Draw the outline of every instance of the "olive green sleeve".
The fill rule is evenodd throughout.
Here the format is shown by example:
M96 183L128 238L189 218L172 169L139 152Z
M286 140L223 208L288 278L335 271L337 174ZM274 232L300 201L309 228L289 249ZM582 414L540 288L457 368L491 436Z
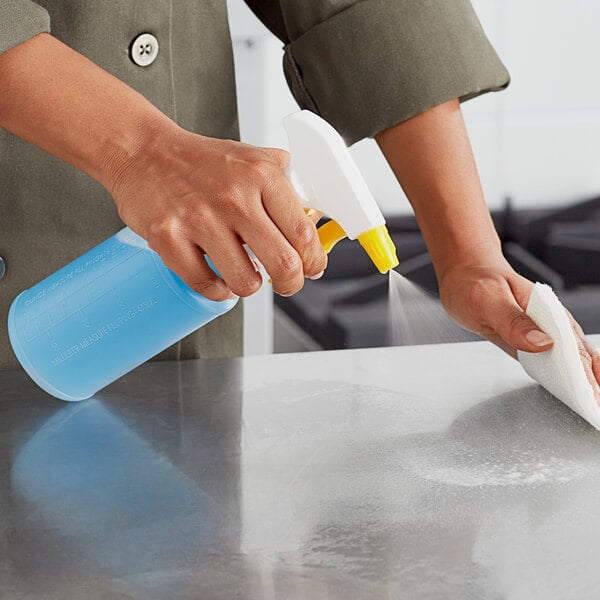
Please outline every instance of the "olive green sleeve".
M455 98L464 101L484 93L505 88L509 82L509 75L487 38L469 0L312 0L306 3L295 0L247 0L256 13L285 42L284 69L290 89L301 107L312 110L330 122L349 144L371 136L430 108Z
M0 0L0 53L4 52L40 33L46 32L50 32L50 18L48 12L39 5L29 0Z

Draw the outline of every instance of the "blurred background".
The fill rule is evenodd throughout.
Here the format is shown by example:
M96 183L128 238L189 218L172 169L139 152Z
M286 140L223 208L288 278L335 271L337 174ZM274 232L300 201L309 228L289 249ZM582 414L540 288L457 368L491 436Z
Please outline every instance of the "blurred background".
M600 333L600 81L597 75L600 53L600 38L597 34L600 4L594 0L546 0L541 11L538 0L476 0L472 1L487 34L512 75L512 83L506 92L488 94L462 105L487 201L509 260L518 272L533 280L549 283L588 333ZM308 281L303 291L291 298L274 297L268 285L246 301L245 354L388 345L389 337L387 278L377 274L358 244L342 243L333 251L325 277L317 282ZM281 67L282 45L248 10L242 0L228 0L236 66L242 140L257 145L288 147L281 121L284 115L298 109L287 88ZM386 217L401 260L400 272L434 295L437 289L432 267L406 198L373 140L364 140L350 149Z

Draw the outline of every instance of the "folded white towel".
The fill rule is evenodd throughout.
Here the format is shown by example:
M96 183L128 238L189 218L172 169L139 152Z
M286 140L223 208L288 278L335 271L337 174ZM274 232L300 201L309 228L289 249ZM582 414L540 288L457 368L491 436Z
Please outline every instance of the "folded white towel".
M547 390L596 428L600 430L600 408L596 401L592 387L588 380L579 354L576 337L563 306L550 287L544 284L536 283L528 304L526 312L542 330L552 337L554 344L551 350L540 353L530 353L518 351L518 358L527 373Z

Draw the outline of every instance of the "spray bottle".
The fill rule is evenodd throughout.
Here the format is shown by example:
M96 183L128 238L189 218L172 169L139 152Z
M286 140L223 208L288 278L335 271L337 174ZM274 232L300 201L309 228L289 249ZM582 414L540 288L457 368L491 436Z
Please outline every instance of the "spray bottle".
M144 239L127 227L18 296L11 305L8 318L9 337L16 356L27 373L43 390L60 399L71 401L87 399L106 386L202 326L232 309L237 300L214 302L195 292L172 271L165 266L157 253L151 250ZM320 239L327 253L342 238L358 239L380 272L384 273L398 264L394 245L387 231L383 217L341 137L329 124L309 111L301 111L288 116L284 121L290 143L291 160L286 174L307 210L316 210L333 219L318 229Z

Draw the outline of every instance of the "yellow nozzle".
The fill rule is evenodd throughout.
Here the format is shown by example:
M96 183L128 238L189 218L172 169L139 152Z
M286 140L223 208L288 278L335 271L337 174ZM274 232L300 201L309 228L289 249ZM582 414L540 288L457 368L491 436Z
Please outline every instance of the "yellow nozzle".
M367 253L378 270L383 274L396 267L399 263L396 254L396 249L385 225L381 225L365 232L358 236L358 240ZM318 228L320 241L326 253L329 253L336 244L347 236L341 226L335 220L331 220Z
M358 239L361 245L365 250L379 271L383 274L396 267L399 263L396 253L396 249L394 244L385 225L381 225L365 232L359 235Z

